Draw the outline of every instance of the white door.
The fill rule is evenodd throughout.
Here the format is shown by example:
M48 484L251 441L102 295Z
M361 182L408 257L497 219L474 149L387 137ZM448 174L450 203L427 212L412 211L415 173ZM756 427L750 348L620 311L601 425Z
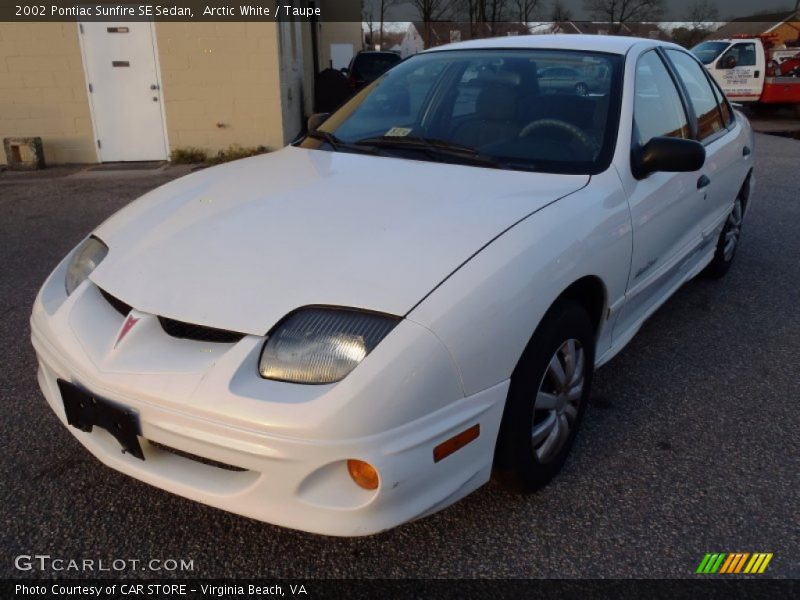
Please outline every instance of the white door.
M353 44L345 43L330 43L331 63L332 68L339 70L343 68L348 68L351 60L355 53Z
M734 101L746 102L759 100L762 91L765 72L765 61L763 47L753 41L745 41L732 44L713 64L713 74L729 98Z
M156 60L153 23L148 22L88 22L80 24L81 38L97 140L100 162L162 160L167 158L167 152L158 72Z
M703 202L704 191L700 171L692 172L655 172L635 182L628 196L633 228L633 252L625 303L615 325L614 339L623 338L657 308L682 281L700 257L698 253L702 242L702 223L707 207ZM689 139L691 135L688 118L675 85L664 63L656 51L650 50L638 58L634 88L634 143L643 146L653 137L668 136Z

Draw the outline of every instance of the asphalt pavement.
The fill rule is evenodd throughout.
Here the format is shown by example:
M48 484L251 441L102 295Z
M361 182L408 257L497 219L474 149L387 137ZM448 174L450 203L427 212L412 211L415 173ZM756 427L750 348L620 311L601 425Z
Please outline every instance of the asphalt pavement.
M0 173L0 407L0 541L0 577L74 575L78 574L16 570L14 556L39 553L69 559L192 559L195 570L174 575L201 577L637 577L690 578L706 552L774 552L765 577L800 577L800 417L800 140L759 135L757 139L757 185L734 267L722 281L698 279L687 284L653 316L627 348L596 375L594 393L580 437L561 475L547 488L532 496L517 496L492 483L441 513L369 538L338 539L297 532L243 518L169 494L106 468L85 451L49 410L36 384L36 359L29 340L29 312L38 288L58 261L98 223L137 196L175 176L177 170L68 176L75 169L59 168L32 175ZM119 576L170 575L127 570Z

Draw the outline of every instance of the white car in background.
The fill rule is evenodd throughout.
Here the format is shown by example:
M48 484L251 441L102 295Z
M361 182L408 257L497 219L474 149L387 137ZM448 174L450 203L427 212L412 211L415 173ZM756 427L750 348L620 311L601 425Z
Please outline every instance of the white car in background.
M698 60L677 45L632 37L568 36L504 37L453 44L421 53L390 70L329 117L316 115L304 140L277 152L197 172L150 192L97 227L52 273L36 299L31 322L41 388L53 411L87 449L113 469L194 500L278 525L331 535L369 535L437 511L486 483L492 473L522 491L537 490L559 471L575 437L589 398L593 371L621 350L648 317L684 283L702 271L722 276L733 259L753 185L753 136L747 120L732 108ZM550 94L536 73L556 66L611 74L607 92L589 95Z

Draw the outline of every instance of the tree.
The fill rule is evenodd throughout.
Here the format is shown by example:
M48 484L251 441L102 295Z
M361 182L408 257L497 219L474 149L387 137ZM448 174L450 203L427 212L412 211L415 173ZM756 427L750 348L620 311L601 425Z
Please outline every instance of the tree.
M362 18L368 29L367 42L371 50L373 44L374 32L375 10L375 5L374 0L365 0L362 4Z
M651 21L658 20L663 11L663 0L584 0L584 5L587 11L597 20L607 22L611 28L611 32L617 34L625 23Z
M377 9L379 21L379 39L380 49L384 50L384 24L387 10L392 6L400 3L402 0L377 0Z
M415 8L419 16L423 22L429 22L441 20L445 17L449 9L450 0L411 0L411 3Z
M442 20L447 14L450 7L450 0L411 0L411 4L415 7L420 18L424 25L424 29L423 36L425 47L430 47L430 23L434 21Z
M708 0L695 0L689 8L688 15L688 26L682 26L674 28L671 33L672 41L685 47L690 48L702 41L715 27L714 23L720 17L717 8Z
M708 28L709 22L718 20L719 14L717 7L709 0L695 0L689 8L688 19L692 24L691 28L695 29L700 28Z
M556 0L553 4L550 19L553 23L561 23L571 21L573 20L572 11L566 6L565 6L561 0Z
M526 24L533 20L537 8L540 3L540 0L514 0L514 6L517 18L521 23Z

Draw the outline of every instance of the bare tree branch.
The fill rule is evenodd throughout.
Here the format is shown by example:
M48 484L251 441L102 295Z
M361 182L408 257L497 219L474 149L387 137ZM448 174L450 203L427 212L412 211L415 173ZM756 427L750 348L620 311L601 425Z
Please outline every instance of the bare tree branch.
M533 20L536 12L541 2L540 0L514 0L515 16L521 23L527 23Z
M607 22L614 33L618 33L624 24L631 22L653 21L658 19L663 13L664 0L584 0L584 5L587 11L597 20Z
M424 29L423 36L425 47L429 47L431 33L430 22L442 20L448 14L450 7L450 0L411 0L411 4L415 7L420 18L424 25Z
M573 20L572 11L560 0L555 0L553 4L550 19L554 23L561 23L571 21Z
M379 38L380 50L384 49L384 24L387 11L391 6L399 4L402 0L377 0L377 4L379 23Z

